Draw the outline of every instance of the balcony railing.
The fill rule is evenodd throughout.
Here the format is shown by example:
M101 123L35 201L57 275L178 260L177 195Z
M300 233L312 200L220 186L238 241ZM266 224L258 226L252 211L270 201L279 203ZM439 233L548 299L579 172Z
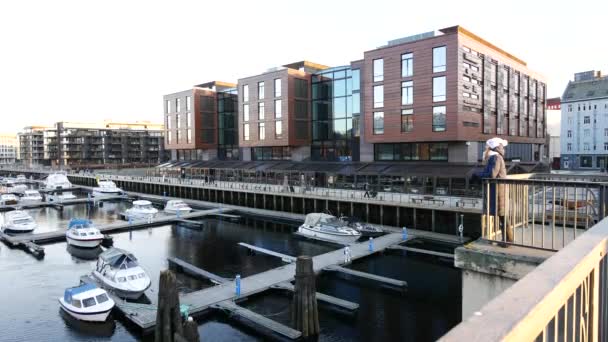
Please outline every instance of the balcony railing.
M608 182L600 182L604 179L583 179L578 181L566 180L562 176L546 175L517 175L506 179L489 179L484 181L484 188L482 226L482 238L502 243L554 250L559 250L582 234L607 215Z
M608 341L608 261L606 257L608 250L608 219L603 219L544 262L481 309L440 339L445 342L479 341Z

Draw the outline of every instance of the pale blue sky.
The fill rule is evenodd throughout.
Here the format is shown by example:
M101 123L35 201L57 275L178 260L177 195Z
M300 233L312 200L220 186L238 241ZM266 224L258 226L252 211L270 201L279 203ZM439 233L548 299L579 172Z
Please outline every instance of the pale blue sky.
M62 120L94 121L106 119L162 121L162 95L186 89L195 84L212 80L235 81L240 77L258 74L267 68L305 59L328 65L340 65L362 58L363 52L384 44L388 40L459 24L525 61L529 67L547 76L549 96L559 96L574 72L593 69L608 72L608 49L605 20L608 13L608 1L482 1L316 1L106 1L21 0L0 3L0 114L3 121L0 131L15 132L27 125L51 123Z

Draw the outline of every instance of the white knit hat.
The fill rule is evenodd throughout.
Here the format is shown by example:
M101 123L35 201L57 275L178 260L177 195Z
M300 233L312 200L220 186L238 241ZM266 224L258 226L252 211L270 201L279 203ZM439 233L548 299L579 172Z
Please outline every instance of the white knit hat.
M501 145L504 147L506 147L508 145L508 141L507 140L496 137L494 138L492 138L486 141L486 146L487 146L492 149L494 149L500 145Z

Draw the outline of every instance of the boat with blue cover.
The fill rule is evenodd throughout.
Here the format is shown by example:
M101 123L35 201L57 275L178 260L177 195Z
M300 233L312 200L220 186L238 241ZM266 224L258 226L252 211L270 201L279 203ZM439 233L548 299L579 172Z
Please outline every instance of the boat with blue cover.
M72 316L80 320L92 322L102 322L106 321L115 303L108 295L106 291L98 287L94 284L83 284L76 287L65 289L64 296L59 298L59 302L63 310Z
M151 286L151 280L145 270L141 267L133 254L127 251L117 248L111 248L103 252L99 257L95 269L93 272L93 276L98 279L103 287L110 290L118 296L122 298L133 299L138 299Z
M89 219L72 219L69 223L66 233L66 239L69 245L71 245L82 248L97 248L102 243L104 236L93 224Z

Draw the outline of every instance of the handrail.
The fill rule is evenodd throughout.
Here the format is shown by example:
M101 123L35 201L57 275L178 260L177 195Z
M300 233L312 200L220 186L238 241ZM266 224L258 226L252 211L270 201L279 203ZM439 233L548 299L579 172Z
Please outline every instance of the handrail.
M540 337L542 341L554 340L575 341L605 341L608 336L608 322L607 279L608 263L605 256L608 251L608 219L604 219L547 260L462 323L457 326L439 340L444 342L479 341L532 341Z

